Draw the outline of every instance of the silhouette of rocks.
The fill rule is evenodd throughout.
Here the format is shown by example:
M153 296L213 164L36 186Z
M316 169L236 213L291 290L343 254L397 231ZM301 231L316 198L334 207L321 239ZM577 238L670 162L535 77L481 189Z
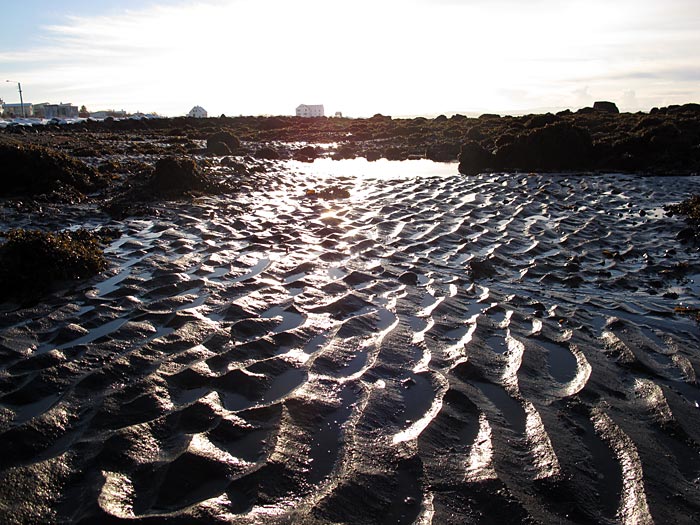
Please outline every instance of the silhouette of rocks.
M457 160L461 150L460 144L455 143L442 143L438 144L430 145L426 148L426 158L438 162L449 162Z
M615 103L607 101L596 101L593 106L593 109L599 111L616 114L619 114L619 110Z
M251 157L268 160L292 158L308 162L320 157L349 158L364 157L368 160L426 158L438 161L460 161L461 172L472 173L487 170L608 170L666 174L687 174L700 172L700 104L689 104L655 108L648 113L619 113L614 103L600 100L595 106L574 112L567 110L553 114L514 116L483 115L478 118L455 115L449 117L400 119L378 114L368 119L335 118L267 117L220 117L208 119L176 118L171 119L86 121L67 125L7 127L0 135L25 145L34 144L58 148L55 138L60 136L60 151L81 156L88 165L96 165L120 155L139 155L141 161L151 165L159 158L176 155L189 155L242 156L241 141L250 147ZM314 144L337 144L334 148L312 150ZM203 152L197 141L207 140L207 149ZM110 172L115 177L121 177L123 172Z
M511 143L497 149L495 153L495 163L492 167L502 169L546 170L587 169L591 164L592 160L591 156L593 147L590 135L586 130L567 123L555 123L520 135Z
M475 174L483 170L495 167L495 158L490 152L486 150L478 143L474 141L470 141L462 145L459 156L459 172L465 174Z

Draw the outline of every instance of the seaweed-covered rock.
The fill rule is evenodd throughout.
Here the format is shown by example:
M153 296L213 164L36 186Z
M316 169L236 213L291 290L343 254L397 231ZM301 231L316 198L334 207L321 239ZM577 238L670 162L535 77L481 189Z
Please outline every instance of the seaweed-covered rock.
M346 144L340 147L339 147L337 151L332 156L333 160L354 159L357 155L357 149L354 145L350 144Z
M518 136L513 142L497 149L495 153L496 166L501 169L549 170L585 169L592 164L593 143L589 134L585 129L563 122L549 125Z
M18 229L7 232L5 241L0 247L0 288L8 297L17 296L27 297L43 291L58 281L81 279L93 276L104 270L107 265L100 243L100 236L84 230L49 233L33 230Z
M259 159L276 160L280 159L280 155L278 151L268 146L265 146L260 148L254 153L254 157Z
M148 188L153 192L157 194L166 196L176 194L180 194L191 191L206 191L211 190L214 185L197 167L196 163L192 159L185 157L167 157L159 160L156 164L154 172L148 182Z
M688 226L680 231L676 236L680 241L685 242L695 240L700 240L700 209L700 194L694 194L680 203L663 207L669 216L679 215L684 217Z
M471 141L462 145L459 156L459 172L465 174L475 174L486 169L494 167L494 160L493 155L476 142Z
M543 127L547 125L555 123L559 121L560 117L547 112L546 114L538 114L530 116L525 122L524 126L529 129L533 129Z
M5 197L28 195L32 196L54 192L70 191L82 193L92 192L107 185L107 178L77 159L51 149L40 146L0 142L0 196Z
M222 142L208 142L206 152L209 154L219 156L226 156L231 154L231 150L228 145Z
M452 162L458 159L461 148L459 144L453 143L440 143L431 145L426 148L426 158L438 162Z
M240 139L228 131L221 131L210 135L207 139L207 150L208 152L220 155L227 155L240 148Z
M678 204L665 206L665 209L669 215L680 215L685 217L689 222L700 223L700 194L696 194Z
M307 145L294 152L293 159L304 162L311 162L318 157L317 151L313 146Z

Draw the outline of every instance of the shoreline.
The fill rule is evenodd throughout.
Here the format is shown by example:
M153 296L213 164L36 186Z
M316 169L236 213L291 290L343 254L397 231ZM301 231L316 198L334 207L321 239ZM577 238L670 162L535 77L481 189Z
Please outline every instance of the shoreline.
M57 147L78 156L90 157L89 136L98 143L111 133L123 137L140 136L144 140L169 145L162 153L221 156L231 153L236 154L235 148L226 150L208 150L200 143L215 133L224 132L232 134L248 147L240 153L272 159L292 158L310 161L319 156L329 156L336 159L355 158L402 160L413 158L426 158L440 162L460 161L462 173L476 173L480 171L590 171L687 175L700 173L700 104L653 109L650 113L614 113L588 107L578 111L511 117L486 114L474 119L457 114L451 117L399 119L378 115L367 119L278 117L226 117L199 119L184 117L169 118L84 121L62 125L52 124L8 127L0 132L0 140L11 137L27 142ZM327 150L309 149L310 145L328 144ZM52 140L51 136L61 136L61 143ZM97 153L109 154L108 150Z

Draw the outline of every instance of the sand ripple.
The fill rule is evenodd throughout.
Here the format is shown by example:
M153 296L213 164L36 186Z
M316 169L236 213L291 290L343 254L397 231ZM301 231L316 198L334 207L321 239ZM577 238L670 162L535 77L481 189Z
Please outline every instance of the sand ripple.
M639 178L621 175L456 175L456 166L435 166L447 176L415 176L414 169L426 172L426 163L390 164L393 176L374 177L367 162L342 163L345 175L332 178L333 164L291 164L244 195L163 206L157 219L132 219L118 225L125 234L108 249L112 272L32 308L4 312L0 328L0 508L6 522L117 523L124 521L190 523L569 523L693 523L700 514L700 395L696 375L700 367L698 325L673 311L678 304L697 305L700 270L696 251L677 244L678 219L666 218L659 207L700 189L696 178ZM304 196L304 188L331 183L350 189L351 199L329 202Z

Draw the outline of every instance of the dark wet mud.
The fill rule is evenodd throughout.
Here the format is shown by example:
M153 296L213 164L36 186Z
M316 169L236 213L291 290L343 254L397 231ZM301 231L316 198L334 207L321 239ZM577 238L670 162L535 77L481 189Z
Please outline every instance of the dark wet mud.
M675 239L683 221L663 214L662 206L700 190L699 178L518 174L458 175L455 164L355 162L285 163L273 184L239 194L158 205L158 215L115 222L95 213L94 225L118 226L123 234L106 249L110 271L50 296L34 307L4 306L0 324L0 513L5 523L495 523L697 523L700 512L700 341L697 320L676 311L677 306L699 306L700 270L696 249ZM332 184L349 190L351 198L328 201L307 195L304 189Z

